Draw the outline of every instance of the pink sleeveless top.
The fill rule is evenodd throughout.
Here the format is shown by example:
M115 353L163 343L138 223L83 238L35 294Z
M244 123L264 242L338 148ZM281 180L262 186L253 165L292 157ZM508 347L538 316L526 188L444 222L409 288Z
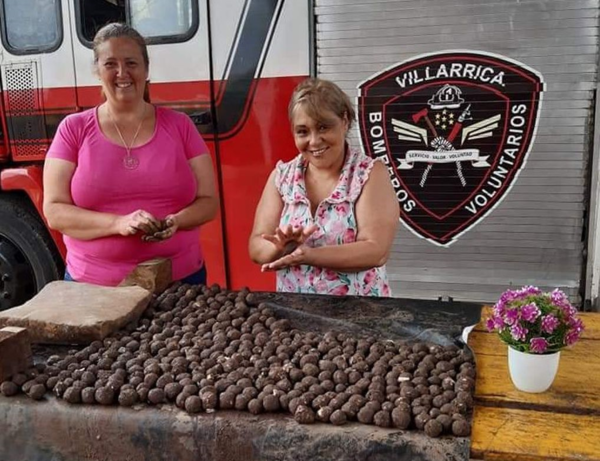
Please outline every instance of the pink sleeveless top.
M305 244L311 247L319 247L329 245L337 245L356 242L357 226L355 215L355 203L368 179L375 161L358 151L348 150L338 183L331 195L317 206L314 218L311 214L310 203L307 197L304 177L307 165L300 154L288 163L278 162L276 169L275 183L284 203L280 224L306 227L314 223L318 228ZM277 291L336 295L391 296L385 265L358 272L340 272L315 266L301 265L277 271Z

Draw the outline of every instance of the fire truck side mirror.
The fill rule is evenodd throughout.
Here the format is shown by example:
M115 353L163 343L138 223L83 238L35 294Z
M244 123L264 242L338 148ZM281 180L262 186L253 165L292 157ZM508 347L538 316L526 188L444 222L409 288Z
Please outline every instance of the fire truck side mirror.
M206 111L202 112L194 113L190 114L190 116L195 125L210 125L212 122L212 116L211 111Z

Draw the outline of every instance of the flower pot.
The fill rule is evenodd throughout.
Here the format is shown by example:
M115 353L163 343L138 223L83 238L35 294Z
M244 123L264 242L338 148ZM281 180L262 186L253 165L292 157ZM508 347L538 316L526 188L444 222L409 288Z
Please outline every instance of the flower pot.
M514 385L517 389L525 392L536 393L543 392L550 388L556 376L559 364L560 352L561 351L549 354L533 354L523 353L508 346L508 365L511 379Z

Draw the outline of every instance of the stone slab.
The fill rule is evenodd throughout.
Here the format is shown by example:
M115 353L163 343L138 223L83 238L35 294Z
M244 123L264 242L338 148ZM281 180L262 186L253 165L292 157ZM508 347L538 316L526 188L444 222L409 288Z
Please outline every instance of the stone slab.
M125 287L105 287L83 283L56 281L47 285L33 298L21 306L0 312L0 327L13 326L27 328L32 342L37 343L76 344L87 344L93 341L102 339L129 323L138 319L148 305L152 297L152 293L145 289L137 286Z
M33 358L29 334L25 328L17 327L5 327L0 330L0 382L4 381L15 374L25 370L33 365Z
M172 264L170 259L162 258L156 258L139 264L119 285L120 287L129 286L139 286L157 294L165 290L172 282Z

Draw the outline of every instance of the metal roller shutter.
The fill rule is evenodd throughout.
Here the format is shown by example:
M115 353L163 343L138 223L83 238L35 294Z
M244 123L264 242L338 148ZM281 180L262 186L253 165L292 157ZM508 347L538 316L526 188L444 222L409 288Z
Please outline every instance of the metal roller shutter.
M593 138L593 113L598 61L599 0L315 0L317 76L336 81L355 102L359 83L386 68L421 54L457 49L490 52L520 61L542 74L546 84L536 138L525 166L507 196L490 214L449 247L435 246L401 226L388 265L394 295L429 299L449 296L455 299L492 302L509 286L536 285L546 289L563 288L574 302L580 302L585 244L583 237L587 205L587 177ZM358 130L351 133L351 143L360 146Z

